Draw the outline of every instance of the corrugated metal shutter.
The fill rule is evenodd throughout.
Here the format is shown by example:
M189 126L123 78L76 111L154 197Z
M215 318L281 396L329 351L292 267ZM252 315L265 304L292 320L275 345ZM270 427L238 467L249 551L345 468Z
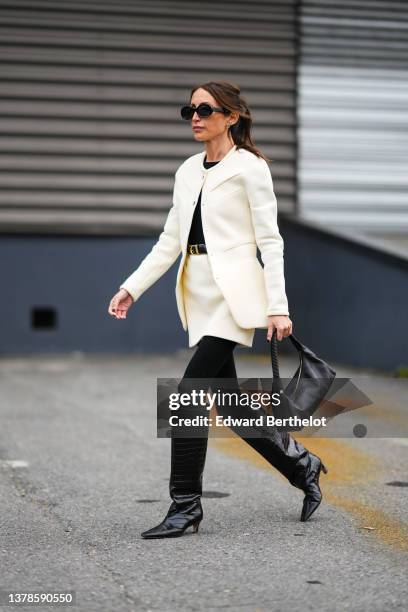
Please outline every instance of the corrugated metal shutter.
M299 204L301 216L344 229L378 230L396 232L408 230L408 174L407 170L408 130L408 2L362 0L302 0L300 22L301 32L301 59L299 73Z
M238 83L254 112L256 144L276 163L271 164L280 210L293 210L295 195L295 1L211 1L196 3L190 1L62 0L2 0L0 4L0 107L1 141L0 230L8 232L27 232L130 233L153 235L161 228L170 204L175 168L188 156L202 150L203 145L195 143L188 124L179 119L179 107L186 102L191 86L206 80L223 78Z

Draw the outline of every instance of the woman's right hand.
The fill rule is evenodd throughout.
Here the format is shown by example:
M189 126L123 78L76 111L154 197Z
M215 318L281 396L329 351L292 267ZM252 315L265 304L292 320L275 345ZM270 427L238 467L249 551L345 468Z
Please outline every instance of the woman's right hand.
M110 314L118 319L122 319L126 318L126 314L130 307L134 303L132 297L126 290L122 288L114 295L110 302L108 310L109 314Z

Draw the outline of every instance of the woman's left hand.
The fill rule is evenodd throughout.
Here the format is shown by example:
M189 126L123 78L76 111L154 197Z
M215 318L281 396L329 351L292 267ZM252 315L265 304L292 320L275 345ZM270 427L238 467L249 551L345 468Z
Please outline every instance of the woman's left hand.
M288 336L292 333L292 322L288 315L268 315L268 322L267 341L270 342L275 328L277 331L277 340L281 341L284 338Z

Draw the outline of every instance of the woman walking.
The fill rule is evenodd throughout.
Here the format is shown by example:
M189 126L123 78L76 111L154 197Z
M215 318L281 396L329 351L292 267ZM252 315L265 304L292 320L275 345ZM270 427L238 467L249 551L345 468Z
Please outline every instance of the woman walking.
M266 328L268 342L275 331L279 341L292 333L285 287L283 256L283 242L277 223L277 205L267 160L255 146L251 137L252 115L238 87L226 81L210 81L192 89L189 103L181 108L181 117L190 122L195 139L205 145L204 151L186 159L176 171L172 206L158 241L136 270L121 284L107 311L118 319L125 318L130 306L155 282L164 274L182 252L176 286L177 306L184 329L188 331L190 347L197 347L185 371L180 387L187 391L190 379L228 379L239 389L233 354L235 346L252 347L255 328ZM208 431L206 436L194 438L171 437L171 469L169 487L172 503L162 523L140 534L145 538L180 537L191 525L196 532L203 517L201 501L203 474L207 451ZM294 485L305 492L300 520L307 521L320 504L322 496L319 484L320 470L327 471L321 460L288 434L268 429L263 437L246 437L237 429L238 434ZM253 410L237 405L233 416L253 416ZM263 269L256 256L257 246L261 253Z

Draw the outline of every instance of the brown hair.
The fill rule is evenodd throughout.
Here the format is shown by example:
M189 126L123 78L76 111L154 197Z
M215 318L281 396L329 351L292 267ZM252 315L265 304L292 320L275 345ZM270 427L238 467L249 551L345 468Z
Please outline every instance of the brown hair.
M230 112L235 111L239 111L239 118L237 122L229 128L232 139L238 148L245 149L262 158L269 163L270 161L255 145L251 137L252 119L251 112L246 101L240 94L240 87L228 81L210 81L203 84L195 86L191 91L190 96L190 100L197 89L202 88L211 94L220 106Z

